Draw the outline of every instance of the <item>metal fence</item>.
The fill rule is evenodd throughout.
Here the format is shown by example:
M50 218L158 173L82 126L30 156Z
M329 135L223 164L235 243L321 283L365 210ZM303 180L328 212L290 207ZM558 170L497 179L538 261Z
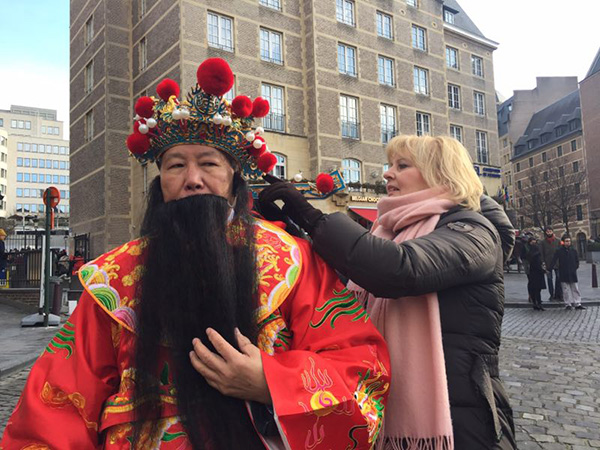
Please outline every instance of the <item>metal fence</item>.
M11 288L40 288L43 264L42 257L42 249L36 250L27 250L21 251L13 250L7 253L6 280L5 286Z

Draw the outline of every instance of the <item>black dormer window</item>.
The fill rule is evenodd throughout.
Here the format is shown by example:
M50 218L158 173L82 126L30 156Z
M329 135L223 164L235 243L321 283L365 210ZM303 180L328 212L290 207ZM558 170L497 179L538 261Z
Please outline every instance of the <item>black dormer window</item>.
M528 148L529 149L533 149L537 144L537 139L532 139L527 142Z
M579 122L581 122L577 119L575 119L569 122L569 130L572 131L576 130L579 126Z
M551 134L549 133L545 133L541 135L541 142L542 144L547 143L550 139Z

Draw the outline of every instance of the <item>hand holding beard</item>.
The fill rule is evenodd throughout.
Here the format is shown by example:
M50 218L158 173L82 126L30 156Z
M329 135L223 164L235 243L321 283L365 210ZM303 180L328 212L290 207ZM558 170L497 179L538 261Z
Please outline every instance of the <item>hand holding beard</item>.
M224 395L241 399L255 401L265 404L271 404L272 402L266 379L264 374L260 350L236 328L235 332L240 352L232 346L215 330L208 328L206 332L208 338L218 353L211 352L197 337L193 341L194 350L190 352L190 360L192 365L206 380L209 385L216 389Z

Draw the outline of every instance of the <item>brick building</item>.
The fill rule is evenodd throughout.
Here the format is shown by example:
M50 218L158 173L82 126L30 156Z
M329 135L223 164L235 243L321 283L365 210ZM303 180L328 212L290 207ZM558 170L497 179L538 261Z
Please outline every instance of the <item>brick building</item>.
M263 120L270 149L278 155L277 175L290 179L301 170L305 177L313 180L318 172L339 168L348 182L358 183L356 190L318 203L324 211L350 210L353 217L367 216L378 197L370 190L381 178L385 161L384 144L396 134L454 135L467 146L490 195L496 193L500 185L497 126L492 56L497 44L485 37L455 0L399 0L384 2L369 0L245 0L230 2L211 0L72 0L71 5L71 78L72 188L73 196L72 227L76 233L91 233L92 256L137 236L147 186L156 173L155 167L140 167L129 160L123 141L131 131L134 100L144 94L154 95L156 85L165 77L174 78L186 90L194 84L197 64L208 57L222 57L229 62L237 78L229 98L239 93L255 97L260 95L270 100L272 113Z

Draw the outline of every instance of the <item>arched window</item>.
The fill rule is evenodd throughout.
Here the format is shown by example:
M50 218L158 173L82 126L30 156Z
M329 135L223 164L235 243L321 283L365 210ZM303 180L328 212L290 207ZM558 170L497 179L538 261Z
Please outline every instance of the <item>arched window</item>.
M342 162L342 175L346 183L361 183L361 165L360 161L353 159L344 159Z
M286 157L285 155L273 152L277 159L277 162L271 173L275 176L282 179L286 179L287 177L286 161Z

